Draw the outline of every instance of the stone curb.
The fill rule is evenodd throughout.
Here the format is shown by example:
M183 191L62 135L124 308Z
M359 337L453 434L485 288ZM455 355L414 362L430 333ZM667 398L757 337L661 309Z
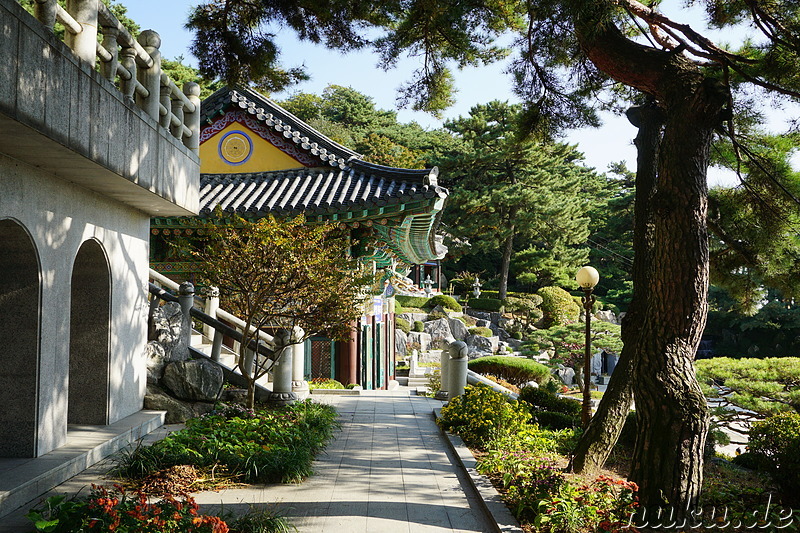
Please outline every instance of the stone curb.
M504 503L501 496L488 478L478 473L476 466L476 460L469 449L460 437L440 429L451 449L458 459L459 464L469 476L470 483L478 496L482 508L490 523L495 524L494 533L524 533L519 523ZM433 408L433 415L435 419L441 418L441 408Z

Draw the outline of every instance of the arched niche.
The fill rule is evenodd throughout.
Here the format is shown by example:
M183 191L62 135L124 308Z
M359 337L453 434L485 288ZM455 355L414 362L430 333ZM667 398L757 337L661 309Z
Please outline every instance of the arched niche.
M0 457L35 457L37 453L37 413L40 323L41 280L39 259L34 243L25 227L13 219L1 219L0 224L0 348L0 424Z
M74 261L71 282L68 411L68 424L104 425L108 423L110 326L111 276L108 260L101 244L93 238L81 245Z

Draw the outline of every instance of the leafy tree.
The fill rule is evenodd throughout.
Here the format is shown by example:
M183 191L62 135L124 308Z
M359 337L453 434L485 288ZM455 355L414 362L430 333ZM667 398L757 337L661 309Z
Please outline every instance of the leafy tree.
M264 32L256 33L268 21L292 26L304 38L343 49L374 44L385 66L392 66L404 52L423 58L421 66L400 94L412 106L436 112L449 104L452 84L447 61L463 66L490 62L507 52L494 44L494 38L509 31L518 35L514 48L520 53L512 68L519 93L529 105L526 115L529 126L543 132L558 132L566 126L596 124L596 100L586 99L613 81L625 88L647 94L664 114L656 166L658 181L649 207L654 213L648 245L652 249L646 270L634 274L634 285L649 286L633 371L640 436L634 450L631 478L638 483L643 505L672 506L680 516L697 504L702 478L702 454L708 426L708 411L691 363L705 323L709 255L706 176L714 134L722 130L736 140L732 101L738 101L755 84L770 94L798 97L798 13L792 1L738 0L703 0L712 24L724 27L749 19L763 33L764 43L747 43L736 52L719 46L687 24L680 23L658 11L658 2L647 5L635 0L546 0L519 2L501 0L455 3L438 0L414 0L404 3L328 0L309 5L277 3L270 0L228 0L199 7L191 22L197 33L203 64L230 78L242 77L252 65L267 66L271 36ZM366 28L377 28L384 33L368 44ZM252 48L265 53L246 56ZM225 46L229 37L235 46Z
M524 262L527 281L541 285L551 281L565 282L586 258L588 250L577 247L587 238L587 219L583 217L578 194L583 183L592 172L576 163L581 156L573 147L563 144L543 143L519 134L520 106L496 101L471 108L469 117L449 121L445 126L463 141L463 149L440 162L451 187L450 206L445 215L446 223L455 237L466 240L472 250L501 249L499 299L507 296L509 272L516 245L522 250L517 256Z
M256 331L261 329L297 331L301 327L303 335L292 334L291 343L297 343L312 335L323 333L336 339L349 335L349 324L361 314L361 290L371 279L361 274L357 260L346 256L348 241L329 225L306 225L303 216L281 222L270 216L253 222L237 217L226 219L217 216L203 225L204 239L189 252L199 264L201 278L209 284L219 287L226 306L243 319L245 326L237 363L248 384L248 406L252 408L255 400L255 382L268 372L274 363L257 357L255 364L250 364L248 347L257 336Z

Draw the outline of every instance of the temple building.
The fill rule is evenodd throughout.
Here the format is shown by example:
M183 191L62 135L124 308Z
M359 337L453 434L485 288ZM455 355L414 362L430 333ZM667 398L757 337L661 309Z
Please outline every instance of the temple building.
M395 168L365 162L361 155L333 141L265 97L249 89L222 88L204 101L201 109L200 158L200 217L207 217L217 209L252 220L271 214L279 218L304 215L308 223L332 222L349 231L353 245L350 251L379 270L385 270L388 290L374 296L372 305L354 326L349 340L334 342L321 336L306 340L306 373L308 378L329 377L345 383L357 383L368 389L385 388L393 375L395 348L392 291L399 289L415 290L419 284L404 284L404 277L414 266L434 262L447 252L434 235L449 191L437 184L437 168L419 170ZM197 225L197 217L156 217L151 219L151 268L175 279L192 279L196 266L170 254L169 241L177 236L192 236Z

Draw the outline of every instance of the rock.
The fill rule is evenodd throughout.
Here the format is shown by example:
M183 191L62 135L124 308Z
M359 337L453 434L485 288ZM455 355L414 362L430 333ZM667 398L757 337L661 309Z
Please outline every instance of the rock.
M539 388L539 384L535 381L528 381L519 388L522 389L527 387L536 388L538 389Z
M600 310L595 313L594 316L596 319L607 322L617 325L619 324L618 320L613 311L609 310Z
M466 344L471 347L475 348L480 351L493 353L493 346L490 338L484 337L480 335L475 335L469 334L465 339Z
M413 346L416 342L419 346L418 350L424 352L429 350L431 342L431 335L427 333L423 332L412 332L408 334L408 340Z
M507 341L512 338L510 334L504 329L498 326L495 330L494 328L493 330L502 342L503 341Z
M408 336L405 332L399 329L395 329L395 349L396 355L401 356L405 356L407 352L407 348Z
M484 327L491 328L492 324L489 320L482 319L478 319L476 322L476 327Z
M484 320L491 323L491 313L482 311L474 310L468 307L467 314L479 320ZM483 327L488 327L488 325L487 325Z
M442 306L440 305L436 305L430 312L430 314L441 314L447 316L449 316L450 311L446 309Z
M425 333L429 334L431 338L431 343L437 346L445 346L455 341L451 331L449 319L445 318L425 322Z
M167 365L164 371L162 382L170 392L180 399L195 401L216 401L221 393L224 379L222 370L212 362L201 359L195 360L174 362Z
M507 329L511 328L515 325L515 320L512 318L506 318L501 316L497 324L500 328Z
M158 341L164 348L166 361L181 361L189 359L188 342L189 335L183 336L181 334L183 315L180 305L174 302L168 302L154 310L152 317L148 339Z
M602 368L603 364L602 357L602 352L597 352L591 356L591 374L599 376L602 374Z
M188 419L196 416L194 409L191 403L174 398L158 387L153 385L148 385L146 394L144 398L144 409L166 411L165 423L170 424L183 423Z
M402 318L409 322L410 325L413 326L413 323L416 321L424 322L427 318L427 314L423 313L403 313L396 316Z
M575 370L570 367L565 367L562 365L560 365L552 370L552 374L559 378L564 384L569 386L574 384L575 374Z
M166 358L166 353L163 345L156 341L150 341L145 347L145 351L147 371L147 383L157 384L163 375L164 368L167 363Z
M467 328L465 324L460 320L456 318L449 318L449 324L452 336L457 340L463 340L469 333Z
M512 337L513 338L510 338L505 341L513 350L517 351L521 350L521 349L523 345L523 341L516 339Z
M247 396L248 392L247 389L239 388L234 389L223 389L223 390L220 396L220 400L225 402L236 403L244 405L247 403Z

